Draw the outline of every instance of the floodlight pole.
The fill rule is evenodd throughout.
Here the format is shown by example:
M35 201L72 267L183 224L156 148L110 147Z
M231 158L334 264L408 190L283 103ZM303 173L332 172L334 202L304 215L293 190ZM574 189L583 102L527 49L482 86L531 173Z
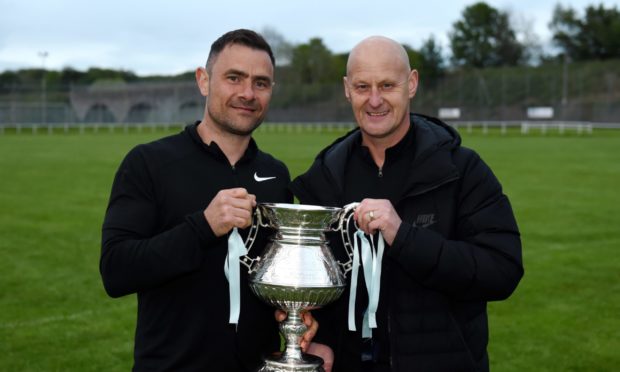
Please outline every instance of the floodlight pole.
M42 67L41 90L41 121L44 126L47 121L46 94L46 76L45 61L49 54L47 51L38 52L38 56L42 59Z

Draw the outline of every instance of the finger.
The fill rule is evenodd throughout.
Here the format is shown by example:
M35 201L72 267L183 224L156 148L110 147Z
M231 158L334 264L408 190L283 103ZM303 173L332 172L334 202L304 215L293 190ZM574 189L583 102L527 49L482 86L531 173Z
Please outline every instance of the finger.
M380 231L382 231L382 221L376 220L372 221L374 222L368 224L368 230L370 235L374 235L376 233Z
M302 320L307 327L311 327L313 323L315 321L311 313L307 311L303 311L305 312L301 312L301 314Z
M318 323L317 321L313 321L308 325L307 323L306 326L308 327L306 332L304 334L304 338L308 340L309 341L312 339L318 330Z
M355 210L354 214L354 218L358 226L360 226L361 227L364 223L365 225L365 219L366 211L363 209L359 207Z
M232 216L242 218L249 218L251 217L253 212L252 208L250 204L245 205L245 204L241 205L228 205L225 207L225 213Z
M252 208L256 207L257 202L256 201L256 196L253 194L248 194L248 199L250 200L252 207Z
M228 205L224 205L219 207L219 211L215 211L215 215L219 223L226 224L237 225L240 223L244 224L248 221L251 221L252 214L251 210L247 210L242 208L238 208Z
M374 221L377 217L376 212L375 210L370 210L364 215L367 222L369 224Z
M366 222L369 218L369 213L378 209L379 204L380 200L367 198L362 200L356 208L354 212L354 217L358 223L358 224Z
M358 225L362 231L366 234L371 235L373 235L376 230L380 228L382 221L378 219L377 220L376 214L372 217L375 217L371 220L368 211L365 216L361 218L360 222L358 222Z
M223 190L225 192L231 196L231 197L238 198L245 198L249 195L246 189L241 187L237 188L234 188Z
M363 211L359 211L357 216L354 216L356 224L362 231L366 232L367 230L367 221L365 217L364 218L365 214Z
M252 221L250 217L245 218L241 217L233 217L232 221L233 226L239 228L244 229L252 225Z
M230 205L224 205L220 207L220 212L218 213L218 217L221 223L228 224L232 226L239 227L246 227L251 225L253 213L252 209L248 206L242 208Z
M314 319L310 313L307 313L303 315L304 324L307 326L307 329L303 336L303 340L309 342L311 342L318 330L319 326L318 322Z
M222 201L225 205L229 205L234 207L252 211L254 201L256 200L248 196L244 197L235 197L231 195L223 196Z
M354 218L358 224L359 224L364 215L367 211L367 207L366 206L370 200L371 199L363 199L357 207L355 208L354 213Z
M235 213L235 209L240 209L245 210L249 213L251 213L253 207L252 203L252 199L244 197L241 198L233 196L236 194L233 190L224 190L219 192L209 205L217 214L226 216L227 215L238 215Z
M363 231L364 231L367 235L370 231L368 227L371 221L370 218L370 212L371 211L367 210L366 211L362 211L362 214L360 214L360 220L359 225Z
M305 342L310 343L316 334L317 328L310 328L303 334L302 341Z
M248 213L252 213L253 209L256 205L256 199L255 195L245 194L245 196L239 197L239 193L229 192L218 196L218 201L220 206L224 211L226 213L234 213L234 210L228 210L225 208L230 207L247 211Z
M277 322L281 322L285 320L287 318L287 314L285 311L278 309L276 309L275 314L274 313Z

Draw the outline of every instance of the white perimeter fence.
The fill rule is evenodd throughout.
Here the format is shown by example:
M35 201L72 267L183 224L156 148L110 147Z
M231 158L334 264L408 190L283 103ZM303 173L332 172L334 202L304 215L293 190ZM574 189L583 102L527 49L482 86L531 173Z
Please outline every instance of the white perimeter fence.
M559 121L447 121L450 125L462 132L473 133L475 130L487 134L491 128L498 129L501 134L507 134L509 129L514 131L515 129L523 135L552 133L563 134L571 132L578 134L592 134L593 130L614 129L620 129L620 123L603 123ZM162 130L182 130L188 123L152 124L136 124L84 123L59 124L55 123L46 125L40 124L0 124L0 135L10 133L51 134L74 133L117 133L142 132ZM355 124L351 122L317 123L272 123L266 122L259 127L258 132L286 132L290 133L311 132L327 132L347 130L354 128Z

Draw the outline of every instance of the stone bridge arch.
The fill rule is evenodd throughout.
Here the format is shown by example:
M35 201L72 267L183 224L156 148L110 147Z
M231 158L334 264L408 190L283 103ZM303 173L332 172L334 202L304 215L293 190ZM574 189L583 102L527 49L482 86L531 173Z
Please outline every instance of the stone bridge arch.
M178 116L181 122L190 122L201 119L204 111L204 101L191 100L181 103L178 109Z
M79 121L86 121L87 117L92 110L103 110L104 106L113 116L113 122L120 123L136 123L140 122L157 123L186 122L200 119L202 115L200 110L194 112L191 108L203 106L204 100L200 93L194 81L189 82L164 82L95 84L84 87L72 87L70 94L70 102ZM195 117L190 117L192 113L199 114Z
M146 102L140 102L132 105L129 109L126 117L124 121L128 123L147 123L153 121L153 114L157 107L153 107L150 103Z
M84 116L83 121L89 123L111 123L116 122L116 118L114 114L109 108L108 106L103 103L96 103L89 107Z

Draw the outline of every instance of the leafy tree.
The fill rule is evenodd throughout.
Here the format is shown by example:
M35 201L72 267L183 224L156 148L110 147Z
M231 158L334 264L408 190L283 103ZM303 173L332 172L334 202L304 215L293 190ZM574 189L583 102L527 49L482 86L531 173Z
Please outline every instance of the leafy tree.
M0 94L10 93L11 91L21 84L20 78L17 72L8 70L10 71L5 71L0 74Z
M456 65L481 68L493 66L516 65L520 63L523 57L523 47L516 38L515 32L511 26L508 14L500 11L483 2L479 2L463 9L462 19L453 24L453 29L449 34L453 56L452 61Z
M60 73L60 81L62 85L67 87L73 84L78 84L82 83L85 75L85 73L77 70L70 67L65 67Z
M616 7L606 9L603 5L587 7L583 18L579 18L576 11L570 7L565 8L558 4L554 10L552 20L549 25L552 32L554 43L562 50L562 54L566 55L573 60L606 59L620 57L620 13Z
M334 63L334 57L329 49L323 43L322 39L318 38L313 38L306 44L300 44L293 48L291 66L297 81L303 84L326 83L333 83L338 81L342 76L342 72L337 70L338 68Z
M86 72L84 78L84 82L89 84L98 81L112 81L133 82L139 80L135 73L130 71L99 68L89 68Z
M6 87L19 84L20 82L20 78L17 72L8 70L1 73L0 74L0 87Z
M341 53L334 55L332 61L334 70L336 75L339 82L343 79L341 78L346 75L346 67L349 55L349 51L345 53Z
M269 27L264 27L261 33L262 35L271 47L275 57L277 66L287 65L291 62L293 50L293 45L286 40L283 35L273 28Z
M25 86L32 85L38 85L41 81L45 72L42 68L29 68L27 69L22 69L17 71L19 78L20 83Z
M444 68L444 59L442 55L441 47L432 35L428 39L424 41L419 52L421 57L420 72L424 78L432 82L443 76L445 71Z
M410 66L419 71L421 81L430 85L432 85L436 82L438 78L442 76L444 72L443 67L443 58L441 54L441 48L435 40L433 35L423 42L423 44L420 50L416 50L404 43L403 46L408 55Z
M412 68L420 70L422 65L422 62L423 58L420 52L416 50L407 44L402 45L405 50L407 54L409 59L409 63Z

